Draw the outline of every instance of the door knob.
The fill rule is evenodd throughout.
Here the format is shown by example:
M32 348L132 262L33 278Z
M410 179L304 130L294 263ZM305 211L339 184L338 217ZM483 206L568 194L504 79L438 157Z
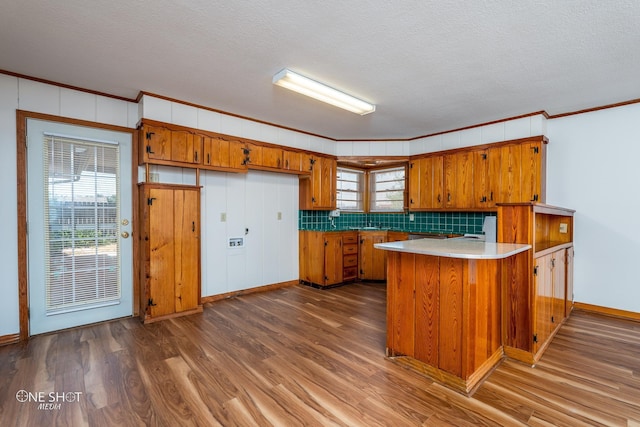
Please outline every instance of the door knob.
M129 237L129 233L126 231L125 231L121 233L121 236L126 239L127 238Z
M121 222L121 224L125 226L129 224L129 223L128 219L123 219Z

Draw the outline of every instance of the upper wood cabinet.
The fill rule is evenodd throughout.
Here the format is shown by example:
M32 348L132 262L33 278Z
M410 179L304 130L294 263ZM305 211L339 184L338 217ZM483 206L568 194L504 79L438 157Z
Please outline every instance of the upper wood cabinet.
M452 154L448 154L444 156L444 173L445 199L444 203L446 208L469 208L474 207L473 192L473 156L471 151L462 151Z
M409 165L409 210L466 209L492 209L499 203L544 202L545 198L546 152L546 140L537 137L442 153L433 154L411 159Z
M444 186L444 156L440 155L418 158L409 162L409 210L426 209L438 209L444 206L443 188Z
M142 163L151 163L168 164L175 163L198 164L201 162L202 138L188 131L182 130L173 130L158 126L154 126L145 124L141 129L142 157Z
M332 158L312 155L304 158L302 162L308 162L309 167L311 174L307 177L301 177L299 187L300 197L299 204L301 210L331 210L336 208L336 185L337 161Z
M304 153L296 149L195 129L144 119L140 128L140 135L139 164L153 164L230 172L246 172L250 169L266 170L301 175L311 174L310 164L304 162L302 158L310 158L311 154Z
M216 137L207 136L203 136L203 146L202 165L207 169L218 169L225 170L232 169L240 171L246 171L247 167L245 151L245 145L242 141L235 139L220 136Z

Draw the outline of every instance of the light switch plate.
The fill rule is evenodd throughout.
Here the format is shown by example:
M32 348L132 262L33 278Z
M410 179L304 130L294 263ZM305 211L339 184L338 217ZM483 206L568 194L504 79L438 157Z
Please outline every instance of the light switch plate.
M220 216L220 221L225 223L227 218L226 213L221 213Z

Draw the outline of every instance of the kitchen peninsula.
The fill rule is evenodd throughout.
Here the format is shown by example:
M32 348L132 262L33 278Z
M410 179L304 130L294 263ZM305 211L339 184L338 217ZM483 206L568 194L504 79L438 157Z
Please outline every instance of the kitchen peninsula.
M387 251L387 355L404 364L466 394L473 392L475 388L502 358L503 354L501 331L501 284L514 266L515 255L531 249L530 244L504 243L492 243L466 238L444 240L424 239L375 244L376 248Z

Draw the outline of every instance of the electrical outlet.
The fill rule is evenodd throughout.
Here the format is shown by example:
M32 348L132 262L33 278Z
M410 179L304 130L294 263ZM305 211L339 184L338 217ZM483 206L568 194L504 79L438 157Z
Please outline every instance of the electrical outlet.
M560 233L567 233L568 231L568 224L566 223L560 223L559 230Z
M149 175L149 181L152 182L159 182L159 173L155 172L150 172Z
M222 222L226 222L227 217L226 213L221 213L220 216L220 221Z
M229 241L229 247L232 248L243 247L244 245L244 239L242 238L230 238Z
M409 214L409 221L414 221L415 219L415 215L413 214Z
M278 212L277 215L277 220L282 220L282 212Z

